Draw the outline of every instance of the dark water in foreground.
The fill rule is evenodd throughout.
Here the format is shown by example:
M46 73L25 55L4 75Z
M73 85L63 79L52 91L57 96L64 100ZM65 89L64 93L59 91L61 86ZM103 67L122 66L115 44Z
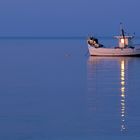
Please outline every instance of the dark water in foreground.
M140 58L120 57L106 58L108 57L90 57L86 55L87 49L85 40L52 40L54 39L48 40L21 40L13 40L1 39L0 42L0 140L83 140L126 139L140 139L140 62Z

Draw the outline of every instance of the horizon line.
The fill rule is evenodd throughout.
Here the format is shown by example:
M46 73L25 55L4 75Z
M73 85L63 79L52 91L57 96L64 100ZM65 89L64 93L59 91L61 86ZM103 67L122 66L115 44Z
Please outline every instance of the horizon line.
M0 36L0 39L86 39L90 36ZM96 36L97 38L104 39L111 39L114 37L112 36ZM140 39L140 36L135 36L135 39Z

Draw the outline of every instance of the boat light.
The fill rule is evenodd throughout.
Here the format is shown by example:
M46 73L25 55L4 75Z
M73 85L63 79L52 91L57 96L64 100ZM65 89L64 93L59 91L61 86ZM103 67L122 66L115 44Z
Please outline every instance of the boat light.
M121 42L123 45L125 42L125 41L122 37Z

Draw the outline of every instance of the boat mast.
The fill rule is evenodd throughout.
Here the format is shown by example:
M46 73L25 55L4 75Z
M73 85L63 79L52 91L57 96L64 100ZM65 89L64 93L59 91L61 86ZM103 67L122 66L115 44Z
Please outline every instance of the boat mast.
M121 42L124 44L124 48L126 44L125 39L125 35L122 23L120 23L120 29L122 38Z

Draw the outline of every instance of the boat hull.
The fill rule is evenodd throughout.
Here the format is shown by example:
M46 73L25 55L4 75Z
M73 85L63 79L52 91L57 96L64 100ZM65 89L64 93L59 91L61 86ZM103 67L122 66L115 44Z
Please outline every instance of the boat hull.
M88 48L89 50L89 54L92 56L140 56L140 47L138 48L123 48L125 49L117 48L96 48L89 45Z

